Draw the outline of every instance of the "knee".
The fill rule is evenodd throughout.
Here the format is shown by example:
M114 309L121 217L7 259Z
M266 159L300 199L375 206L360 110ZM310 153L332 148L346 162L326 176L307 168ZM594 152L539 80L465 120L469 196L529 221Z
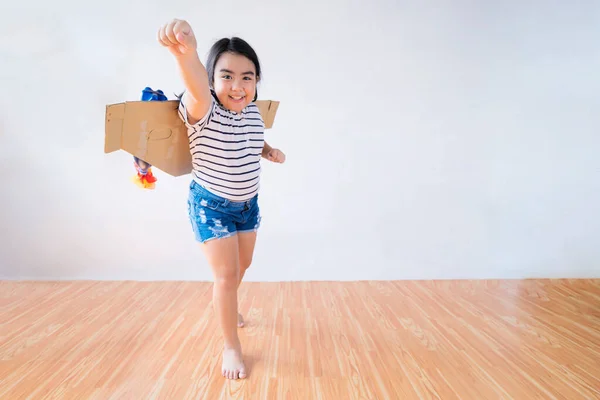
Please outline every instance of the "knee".
M243 271L247 270L250 266L252 262L252 257L248 257L250 258L241 259L240 262L240 267L241 271Z
M239 277L239 273L234 270L232 271L228 271L224 273L220 274L215 279L215 285L218 289L223 290L233 290L237 289Z

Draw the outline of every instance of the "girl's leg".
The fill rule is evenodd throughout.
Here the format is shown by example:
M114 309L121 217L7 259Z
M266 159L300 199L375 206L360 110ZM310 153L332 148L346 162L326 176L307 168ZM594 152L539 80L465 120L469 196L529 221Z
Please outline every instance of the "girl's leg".
M209 240L202 245L203 250L212 269L214 277L213 300L216 314L223 333L224 343L222 374L229 379L246 378L245 366L243 362L241 345L237 332L237 289L239 282L240 271L239 264L239 253L238 234L224 238Z
M241 232L238 234L239 238L239 261L240 269L239 284L242 280L246 271L250 266L252 262L257 236L257 232Z
M238 234L239 240L239 262L240 270L238 284L238 289L246 271L251 265L256 241L257 236L257 232L241 232ZM244 327L244 321L242 315L238 313L237 327Z

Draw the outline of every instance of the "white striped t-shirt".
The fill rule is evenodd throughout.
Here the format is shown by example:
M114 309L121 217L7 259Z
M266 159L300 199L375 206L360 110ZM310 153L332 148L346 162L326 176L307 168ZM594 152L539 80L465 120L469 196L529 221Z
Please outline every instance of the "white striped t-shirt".
M183 99L179 106L179 115L187 127L193 166L192 175L196 182L211 192L217 195L233 201L242 201L250 199L258 193L261 168L260 162L264 141L264 123L256 103L251 103L239 114L229 111L217 102L213 94L211 104L206 115L195 124L190 124Z

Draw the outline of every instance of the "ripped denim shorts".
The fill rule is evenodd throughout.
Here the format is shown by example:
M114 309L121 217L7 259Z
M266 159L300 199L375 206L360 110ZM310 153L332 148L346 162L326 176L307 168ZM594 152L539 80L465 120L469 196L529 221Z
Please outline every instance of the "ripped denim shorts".
M191 181L188 200L188 214L196 240L203 243L208 240L227 237L231 236L239 232L256 232L259 228L261 219L258 203L258 194L246 201L234 201L218 196L204 188L195 181Z

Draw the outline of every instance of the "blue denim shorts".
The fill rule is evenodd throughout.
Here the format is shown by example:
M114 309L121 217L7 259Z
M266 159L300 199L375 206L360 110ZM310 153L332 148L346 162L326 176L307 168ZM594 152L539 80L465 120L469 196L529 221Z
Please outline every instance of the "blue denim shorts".
M256 232L260 225L261 218L258 203L258 194L251 199L244 201L234 201L221 197L210 192L194 181L191 181L188 200L188 214L196 240L203 243L209 240L231 236L239 232Z

